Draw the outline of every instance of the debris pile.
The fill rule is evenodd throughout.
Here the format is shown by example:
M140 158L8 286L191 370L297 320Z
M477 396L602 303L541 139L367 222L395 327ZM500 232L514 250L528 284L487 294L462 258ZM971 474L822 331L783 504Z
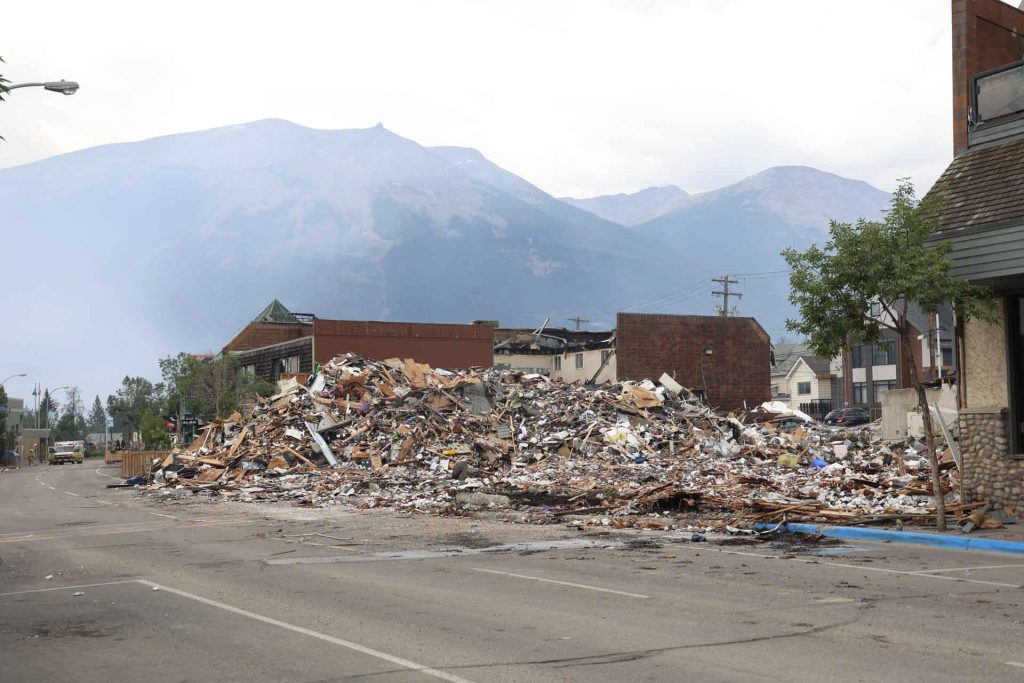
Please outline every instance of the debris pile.
M309 506L349 505L360 508L387 507L444 514L468 509L513 507L548 513L556 518L575 513L606 515L605 523L621 526L669 527L669 515L686 512L715 516L724 523L806 519L850 522L927 514L932 505L929 464L922 445L912 441L895 445L876 440L870 427L836 433L768 403L745 415L719 415L669 377L590 388L510 371L444 371L407 359L376 362L351 354L334 358L302 384L293 379L280 383L278 394L257 404L246 418L236 412L229 420L211 422L192 446L172 452L150 472L151 489L204 491L242 501L281 500ZM942 457L941 474L947 492L958 489L956 465L948 451Z

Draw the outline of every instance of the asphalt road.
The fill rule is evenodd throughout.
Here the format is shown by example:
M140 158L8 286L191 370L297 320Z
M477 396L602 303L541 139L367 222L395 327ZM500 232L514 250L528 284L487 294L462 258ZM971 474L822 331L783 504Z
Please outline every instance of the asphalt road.
M693 543L686 536L594 531L369 511L312 510L279 505L169 501L104 487L117 470L88 464L0 473L0 681L100 681L617 681L1023 680L1024 671L1024 557L869 544L831 548Z

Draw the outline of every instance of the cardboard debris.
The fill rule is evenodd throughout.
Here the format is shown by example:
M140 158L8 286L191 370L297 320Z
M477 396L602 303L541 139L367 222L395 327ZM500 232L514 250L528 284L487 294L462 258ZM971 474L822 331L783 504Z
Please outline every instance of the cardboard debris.
M590 388L511 371L481 370L448 372L408 359L376 362L351 354L334 358L303 384L292 378L279 384L280 394L260 402L248 417L212 422L189 448L175 451L150 472L151 491L216 490L219 498L247 501L276 500L309 506L387 507L449 514L480 507L513 507L558 516L575 511L599 511L620 525L659 528L672 525L653 518L683 512L717 517L722 524L787 519L852 522L897 516L924 518L933 509L927 457L915 440L888 445L875 438L871 426L836 433L770 403L743 415L720 416L671 378ZM952 461L939 467L945 490L958 491L958 469Z

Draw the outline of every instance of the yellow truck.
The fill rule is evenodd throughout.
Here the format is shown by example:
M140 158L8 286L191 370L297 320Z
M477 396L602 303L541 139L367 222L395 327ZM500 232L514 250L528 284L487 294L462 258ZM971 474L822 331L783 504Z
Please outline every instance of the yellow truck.
M84 457L84 441L58 441L48 449L48 465L62 464L66 462L82 464Z

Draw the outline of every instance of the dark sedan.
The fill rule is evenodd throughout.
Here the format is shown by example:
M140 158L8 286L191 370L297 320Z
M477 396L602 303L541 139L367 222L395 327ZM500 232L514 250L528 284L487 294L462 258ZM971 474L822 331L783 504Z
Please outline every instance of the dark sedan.
M827 425L832 426L840 426L844 427L862 425L871 422L870 415L867 409L863 408L845 408L847 409L836 410L827 414L823 422Z

